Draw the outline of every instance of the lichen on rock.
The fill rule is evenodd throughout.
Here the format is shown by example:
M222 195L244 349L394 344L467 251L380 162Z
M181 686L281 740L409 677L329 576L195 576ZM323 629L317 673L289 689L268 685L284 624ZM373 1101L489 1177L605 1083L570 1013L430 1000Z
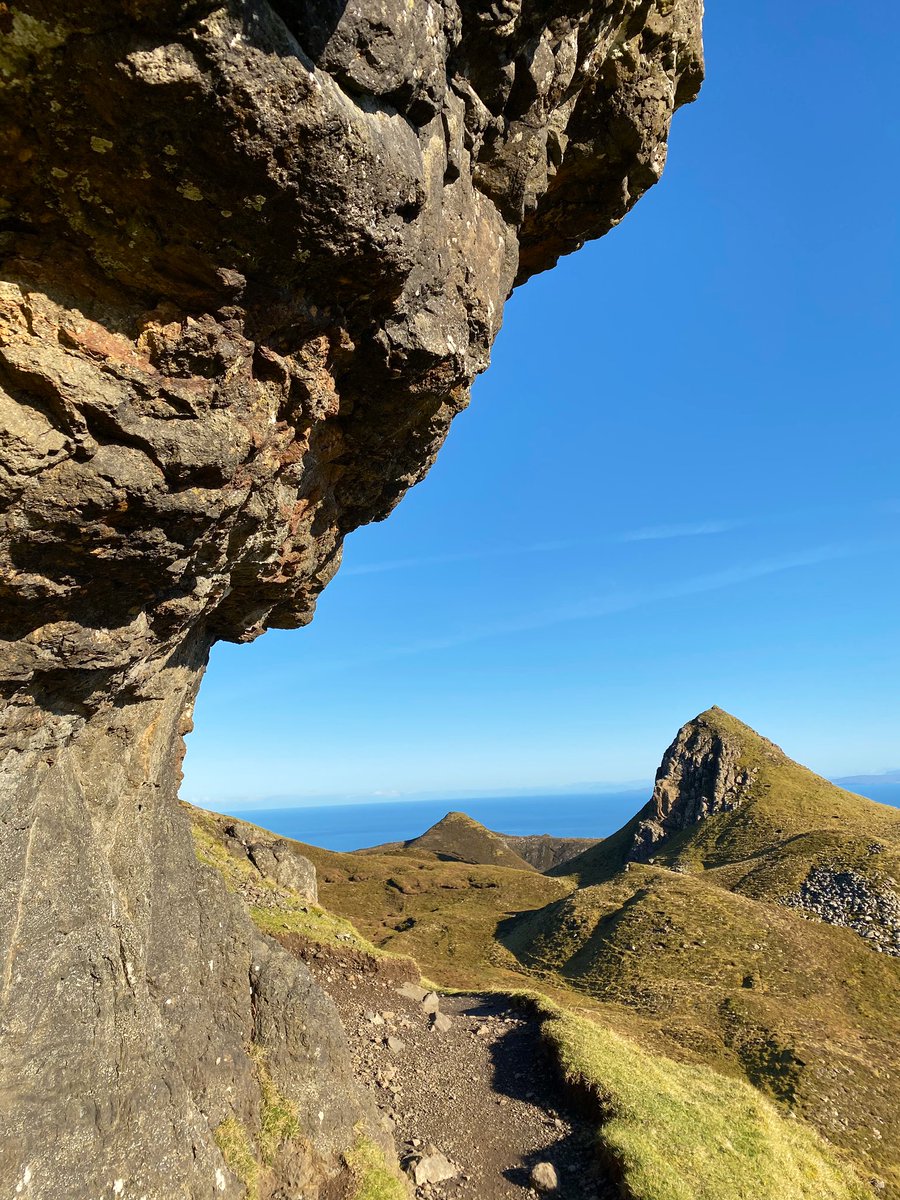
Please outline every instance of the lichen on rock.
M196 861L176 798L184 736L210 644L308 623L351 529L384 516L429 467L476 374L485 368L509 289L615 224L661 172L672 114L701 84L700 0L475 4L472 0L387 1L377 6L339 0L73 0L62 21L50 0L0 4L0 705L0 1035L0 1083L13 1117L0 1156L0 1182L11 1192L27 1175L31 1198L111 1196L115 1183L149 1200L242 1194L214 1139L228 1120L253 1130L262 1101L248 1048L254 1028L281 1040L269 1063L276 1083L307 1124L309 1194L373 1118L348 1082L337 1022L301 966L254 931L240 905Z

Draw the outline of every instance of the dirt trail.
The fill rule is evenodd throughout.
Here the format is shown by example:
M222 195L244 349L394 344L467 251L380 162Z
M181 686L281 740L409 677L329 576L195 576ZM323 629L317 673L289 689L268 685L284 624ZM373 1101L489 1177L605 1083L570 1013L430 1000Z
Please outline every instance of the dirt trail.
M436 1200L521 1200L538 1195L529 1182L531 1169L538 1162L550 1162L556 1170L560 1186L550 1194L558 1200L606 1200L616 1194L599 1176L593 1149L595 1130L569 1103L540 1039L537 1023L504 1000L474 996L440 997L440 1012L449 1018L449 1029L433 1029L433 1018L420 1000L403 994L396 982L329 957L311 960L310 966L337 1004L349 1038L358 1077L372 1093L390 1125L402 1154L427 1154L438 1149L460 1170L455 1179L418 1185L415 1195Z

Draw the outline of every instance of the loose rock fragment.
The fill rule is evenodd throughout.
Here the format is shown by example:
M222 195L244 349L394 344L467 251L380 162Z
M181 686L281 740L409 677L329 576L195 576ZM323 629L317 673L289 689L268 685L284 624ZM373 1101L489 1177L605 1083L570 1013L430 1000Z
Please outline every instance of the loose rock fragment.
M530 1173L530 1183L539 1193L550 1193L556 1191L559 1185L558 1175L554 1166L550 1162L542 1161L535 1164Z
M448 1159L442 1152L434 1150L419 1157L413 1157L408 1160L406 1168L416 1186L435 1184L456 1178L460 1173L459 1168Z

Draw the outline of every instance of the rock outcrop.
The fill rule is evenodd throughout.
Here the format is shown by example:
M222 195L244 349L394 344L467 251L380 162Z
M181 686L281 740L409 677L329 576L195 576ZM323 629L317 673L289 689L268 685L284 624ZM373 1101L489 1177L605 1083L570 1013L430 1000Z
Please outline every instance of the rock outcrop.
M696 825L712 815L734 811L748 798L757 768L742 764L743 747L739 739L729 737L715 718L719 710L715 708L684 725L665 753L658 771L651 800L639 815L628 857L635 861L646 861L652 857L656 846L671 835ZM773 745L772 750L782 754Z
M210 644L308 623L349 530L385 515L428 467L487 358L510 288L618 222L661 173L672 111L695 96L701 79L700 0L555 0L551 4L316 0L23 1L0 4L0 771L0 1084L6 1129L0 1159L3 1192L27 1198L239 1196L246 1189L225 1135L239 1128L258 1150L265 1095L260 1065L300 1115L303 1138L268 1155L253 1189L274 1196L331 1188L359 1128L378 1134L351 1083L336 1017L301 965L258 935L210 872L198 866L176 798L184 736Z
M223 830L226 847L239 859L245 859L255 867L261 877L289 890L312 903L316 903L318 899L317 879L315 869L309 860L297 852L288 840L271 835L263 836L258 828L240 821L225 821Z
M577 837L558 837L550 835L514 835L500 834L504 841L518 854L539 871L544 872L559 868L586 851L598 845L601 839Z

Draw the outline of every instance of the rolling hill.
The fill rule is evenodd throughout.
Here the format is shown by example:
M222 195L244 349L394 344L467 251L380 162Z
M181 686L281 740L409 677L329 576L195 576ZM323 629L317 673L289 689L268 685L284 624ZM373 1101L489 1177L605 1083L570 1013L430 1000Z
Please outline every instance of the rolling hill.
M530 863L512 849L502 837L462 812L452 811L418 837L403 842L384 844L359 853L407 852L413 856L432 855L443 861L502 866L525 870L533 869Z
M521 914L502 923L497 936L529 972L556 986L566 985L617 1011L619 1021L634 1023L648 1040L669 1053L697 1053L720 1070L739 1071L756 1086L817 1126L827 1137L873 1163L892 1197L900 1194L899 1084L891 1069L900 1056L900 903L895 882L900 872L900 812L844 791L790 760L778 747L717 708L684 725L664 756L650 802L616 834L551 874L571 871L579 887L541 911Z
M354 852L360 854L402 853L418 857L436 857L441 860L486 865L497 865L520 869L534 868L544 873L560 866L599 843L598 838L557 837L549 835L511 835L492 831L463 812L452 811L418 837L400 842L387 843Z
M900 1200L900 1083L893 1065L900 1060L900 909L900 812L837 787L792 761L777 746L715 707L684 725L663 757L651 800L614 835L541 874L502 837L460 813L451 813L419 839L349 855L293 844L317 869L320 901L337 917L352 922L379 952L411 956L438 985L471 989L534 989L638 1046L655 1062L672 1062L749 1082L781 1111L805 1120L829 1141L864 1164L888 1200ZM274 932L301 931L306 915L266 911L266 928ZM203 837L222 839L228 819L202 815Z

